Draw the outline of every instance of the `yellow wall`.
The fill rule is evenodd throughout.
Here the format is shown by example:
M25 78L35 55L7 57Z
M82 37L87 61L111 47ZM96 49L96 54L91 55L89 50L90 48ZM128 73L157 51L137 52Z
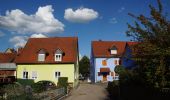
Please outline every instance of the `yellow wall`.
M75 85L75 81L74 77L75 79L74 72L75 72L74 69L74 64L35 64L29 65L29 64L27 65L17 65L17 78L21 78L22 80L23 76L23 71L28 71L28 79L32 79L32 71L37 71L37 79L33 80L36 82L43 80L48 80L53 81L57 86L58 79L55 78L55 72L58 71L62 74L59 76L64 77L68 77L68 82L73 83L73 87Z

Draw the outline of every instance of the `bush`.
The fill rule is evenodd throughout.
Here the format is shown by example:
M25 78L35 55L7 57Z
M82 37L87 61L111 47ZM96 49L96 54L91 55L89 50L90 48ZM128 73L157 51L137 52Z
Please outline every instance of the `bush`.
M112 82L108 82L108 84L107 89L110 95L110 98L116 100L119 98L119 82L118 81L114 81Z
M34 92L38 93L51 89L56 88L55 84L53 82L49 81L40 81L38 82L33 84L32 87Z
M34 83L32 86L33 90L33 92L38 93L45 91L45 87L42 83L36 82L38 83Z
M10 97L18 96L24 93L24 89L23 86L17 83L12 84L4 85L3 89L5 93L8 93L6 94Z
M7 100L35 100L35 99L30 92L30 94L28 94L26 93L24 88L25 87L18 83L14 83L12 84L4 85L3 90L7 95Z
M64 87L65 89L65 94L67 91L68 81L68 77L59 77L57 86L60 87Z
M23 85L24 86L30 85L30 87L33 83L34 85L34 80L32 79L17 79L17 82Z

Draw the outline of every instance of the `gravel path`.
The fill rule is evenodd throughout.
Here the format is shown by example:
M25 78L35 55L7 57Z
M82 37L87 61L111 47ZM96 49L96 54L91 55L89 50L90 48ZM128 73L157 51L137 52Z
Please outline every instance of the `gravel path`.
M108 94L106 88L106 84L80 84L80 86L72 92L73 93L64 100L110 100L107 98Z

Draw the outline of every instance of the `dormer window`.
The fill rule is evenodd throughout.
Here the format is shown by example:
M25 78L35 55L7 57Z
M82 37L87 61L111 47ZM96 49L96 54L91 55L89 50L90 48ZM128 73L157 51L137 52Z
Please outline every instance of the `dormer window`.
M116 46L114 46L110 49L110 53L113 54L117 54L117 50Z
M63 52L59 49L57 49L55 53L55 61L62 61L62 56Z
M45 58L46 54L45 50L41 49L40 51L39 49L38 56L38 61L45 61Z

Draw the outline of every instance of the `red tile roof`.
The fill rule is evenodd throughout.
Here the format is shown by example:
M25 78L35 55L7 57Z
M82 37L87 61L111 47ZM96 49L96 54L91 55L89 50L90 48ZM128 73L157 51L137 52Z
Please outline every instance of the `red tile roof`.
M128 45L131 46L138 44L140 42L127 42Z
M117 55L113 55L115 56L122 56L124 53L126 45L127 44L130 46L136 44L136 42L132 42L120 41L92 41L92 52L94 57L113 57L110 52L110 47L111 49L114 45L117 49Z
M0 63L12 63L14 60L16 56L16 53L0 53Z
M92 44L92 50L94 57L111 57L114 55L111 55L110 50L110 48L114 46L117 47L117 55L119 55L119 56L123 54L124 50L125 50L126 42L114 41L93 41Z
M76 37L55 37L51 38L30 38L25 46L20 53L16 58L15 62L18 63L73 63L77 61L78 53L78 38ZM64 54L61 62L56 62L54 56L55 52L58 48L64 52ZM45 49L48 54L46 56L45 61L38 61L38 51L41 49Z

